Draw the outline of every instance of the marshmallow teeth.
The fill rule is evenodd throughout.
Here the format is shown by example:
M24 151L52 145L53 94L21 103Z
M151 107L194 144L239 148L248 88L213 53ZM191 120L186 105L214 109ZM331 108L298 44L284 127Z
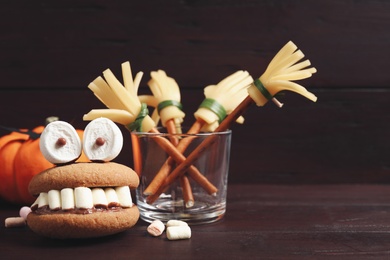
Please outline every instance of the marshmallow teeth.
M63 164L77 160L80 156L82 151L82 145L79 137L74 127L67 122L59 121L54 121L46 126L40 137L40 149L44 157L50 162L54 164Z
M117 157L122 149L123 143L123 138L122 133L119 128L114 122L109 119L105 118L99 118L90 122L85 129L84 133L83 142L83 147L85 155L92 161L110 161Z
M128 186L119 186L121 187L94 188L82 187L78 187L74 189L70 188L65 188L61 190L51 190L48 192L42 192L30 208L40 208L48 206L51 211L81 209L90 209L95 208L106 209L116 207L129 208L133 206L130 190Z

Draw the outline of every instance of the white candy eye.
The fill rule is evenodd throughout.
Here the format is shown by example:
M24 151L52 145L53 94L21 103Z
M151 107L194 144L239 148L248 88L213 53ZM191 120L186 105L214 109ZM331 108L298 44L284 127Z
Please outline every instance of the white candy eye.
M44 157L50 162L54 164L63 164L75 161L76 159L80 157L82 150L82 145L79 137L74 127L68 123L63 121L54 121L46 126L40 137L40 149Z
M85 155L92 161L110 161L117 157L121 150L123 145L123 138L122 133L119 128L114 122L109 119L105 118L99 118L90 122L86 127L84 131L83 143L83 147Z

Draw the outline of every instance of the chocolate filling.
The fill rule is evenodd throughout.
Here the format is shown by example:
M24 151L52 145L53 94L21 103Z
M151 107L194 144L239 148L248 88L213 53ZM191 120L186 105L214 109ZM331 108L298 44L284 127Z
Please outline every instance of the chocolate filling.
M50 209L48 205L39 208L37 207L33 207L31 211L39 215L54 214L89 214L97 212L117 212L123 210L124 208L119 206L105 207L99 207L98 205L92 208L86 209L81 208L67 209L68 210L56 209L54 210Z

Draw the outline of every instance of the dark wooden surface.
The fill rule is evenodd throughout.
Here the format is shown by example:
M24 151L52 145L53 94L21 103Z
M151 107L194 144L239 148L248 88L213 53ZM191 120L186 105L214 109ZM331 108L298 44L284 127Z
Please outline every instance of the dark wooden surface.
M213 224L197 226L192 226L192 236L190 240L169 241L163 236L157 238L149 236L146 231L147 224L141 221L133 228L120 234L105 238L77 241L52 240L40 237L25 227L9 229L0 226L0 250L2 259L53 259L123 259L287 259L314 259L326 257L332 257L336 259L387 259L390 253L390 209L388 201L390 194L390 187L382 185L230 185L228 192L228 203L227 212L223 220ZM17 207L3 205L0 211L0 219L16 215L18 211Z

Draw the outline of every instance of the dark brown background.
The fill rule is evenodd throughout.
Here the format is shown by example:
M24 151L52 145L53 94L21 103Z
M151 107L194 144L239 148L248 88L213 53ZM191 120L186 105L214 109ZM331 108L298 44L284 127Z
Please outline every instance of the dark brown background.
M91 109L103 107L87 88L87 84L109 67L120 76L120 63L130 60L133 72L145 71L140 93L148 93L147 82L151 70L162 69L177 80L182 90L182 103L187 114L186 123L191 125L194 120L192 114L203 99L203 87L214 84L239 69L246 69L254 76L260 76L275 53L290 39L297 44L319 71L313 78L303 81L303 85L318 96L318 103L313 103L292 93L286 93L280 98L286 105L280 110L271 103L262 108L252 107L247 112L245 125L233 125L230 183L284 183L291 184L314 183L390 183L390 136L389 132L390 90L389 56L390 38L390 2L360 0L324 1L294 0L264 1L203 0L195 1L178 0L162 1L5 1L0 8L0 125L24 128L31 128L42 123L47 116L56 115L80 128L86 125L81 116ZM125 148L117 161L132 166L130 135L125 131Z

